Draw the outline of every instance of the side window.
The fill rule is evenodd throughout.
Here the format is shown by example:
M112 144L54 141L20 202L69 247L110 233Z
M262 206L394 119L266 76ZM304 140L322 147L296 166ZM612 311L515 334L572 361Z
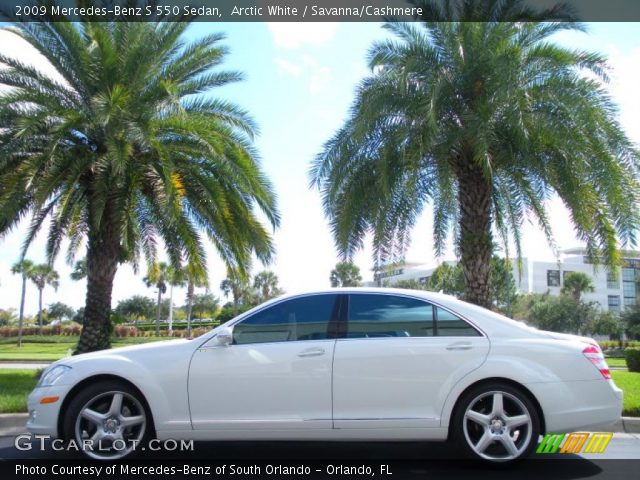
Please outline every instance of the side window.
M347 338L401 337L426 337L433 336L433 306L426 302L414 299L389 295L363 294L351 294L349 298L349 309Z
M480 336L478 331L465 321L459 318L453 314L439 307L436 307L437 323L437 336Z
M284 301L255 314L235 325L233 331L233 344L239 344L266 343L279 342L324 339L328 338L327 331L337 297L334 293L324 295L313 295Z

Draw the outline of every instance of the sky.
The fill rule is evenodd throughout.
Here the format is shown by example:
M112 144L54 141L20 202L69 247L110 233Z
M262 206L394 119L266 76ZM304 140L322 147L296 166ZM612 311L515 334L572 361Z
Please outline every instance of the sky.
M273 233L278 255L269 267L279 276L281 286L288 292L328 287L330 272L338 258L317 190L310 189L308 173L311 162L324 143L343 122L353 99L354 89L367 74L366 55L372 42L388 36L379 23L197 23L189 30L188 36L194 39L211 32L224 32L227 37L224 43L230 51L223 68L245 72L244 82L217 89L213 94L236 103L250 111L261 130L256 142L262 166L274 185L282 219L280 227ZM565 33L554 38L564 45L602 52L608 56L611 69L609 89L620 110L620 121L632 140L640 145L640 88L640 26L636 23L588 24L588 33ZM26 227L26 222L0 240L0 309L18 308L21 284L19 277L11 274L10 267L19 257ZM454 258L452 244L440 259L436 258L432 246L431 209L427 208L414 228L411 245L406 254L407 262L432 266ZM65 263L63 253L54 265L61 278L59 290L47 288L44 293L44 304L60 301L77 308L84 304L86 285L84 281L74 282L68 277L72 268ZM112 304L135 294L153 296L153 290L143 284L144 268L136 276L129 265L122 265L116 275ZM566 210L559 199L553 199L548 206L556 243L560 249L580 246L573 233ZM542 260L555 259L543 234L534 224L525 223L523 242L525 256ZM41 58L6 31L0 31L0 51L36 65L55 76ZM213 293L219 294L218 286L225 276L225 268L209 244L209 278ZM372 280L371 248L368 244L353 260L361 269L364 280ZM29 248L27 257L37 262L45 262L44 248L46 233L42 233ZM37 313L37 292L31 284L27 290L26 314ZM174 289L174 304L184 304L185 289ZM265 268L256 263L254 273Z

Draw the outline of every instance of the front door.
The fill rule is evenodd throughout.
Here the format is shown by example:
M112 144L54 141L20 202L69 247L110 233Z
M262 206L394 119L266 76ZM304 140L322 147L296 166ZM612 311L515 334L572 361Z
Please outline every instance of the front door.
M291 298L267 307L233 325L233 343L228 346L219 346L214 338L195 352L191 362L188 385L192 425L195 430L254 430L258 429L285 430L305 428L332 428L331 374L335 340L328 332L337 309L338 294L318 294Z

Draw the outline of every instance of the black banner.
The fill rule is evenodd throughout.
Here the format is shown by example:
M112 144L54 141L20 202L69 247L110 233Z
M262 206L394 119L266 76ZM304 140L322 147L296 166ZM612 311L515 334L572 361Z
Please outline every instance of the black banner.
M0 0L0 21L179 21L187 18L198 21L214 22L377 22L386 20L409 21L523 21L538 19L541 13L543 17L564 21L578 20L585 21L620 21L631 22L640 21L640 1L636 0L527 0L484 1L450 0Z
M433 460L392 461L354 460L322 461L288 460L274 459L270 461L260 460L169 460L110 462L89 462L65 460L0 460L0 476L4 479L21 479L44 478L48 479L89 478L104 480L147 478L170 478L181 479L194 478L227 479L250 478L261 479L291 478L316 480L334 478L348 478L359 479L374 478L391 480L412 479L459 479L490 480L535 479L544 478L550 480L584 478L598 479L621 478L635 478L640 464L639 460L588 460L579 458L563 459L546 457L522 461L512 465L488 465L481 462Z

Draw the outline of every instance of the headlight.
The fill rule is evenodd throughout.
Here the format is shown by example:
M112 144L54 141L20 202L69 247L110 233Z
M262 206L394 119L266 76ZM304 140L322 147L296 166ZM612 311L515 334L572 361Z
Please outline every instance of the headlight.
M44 387L53 385L71 369L71 367L64 365L57 365L44 371L36 387Z

